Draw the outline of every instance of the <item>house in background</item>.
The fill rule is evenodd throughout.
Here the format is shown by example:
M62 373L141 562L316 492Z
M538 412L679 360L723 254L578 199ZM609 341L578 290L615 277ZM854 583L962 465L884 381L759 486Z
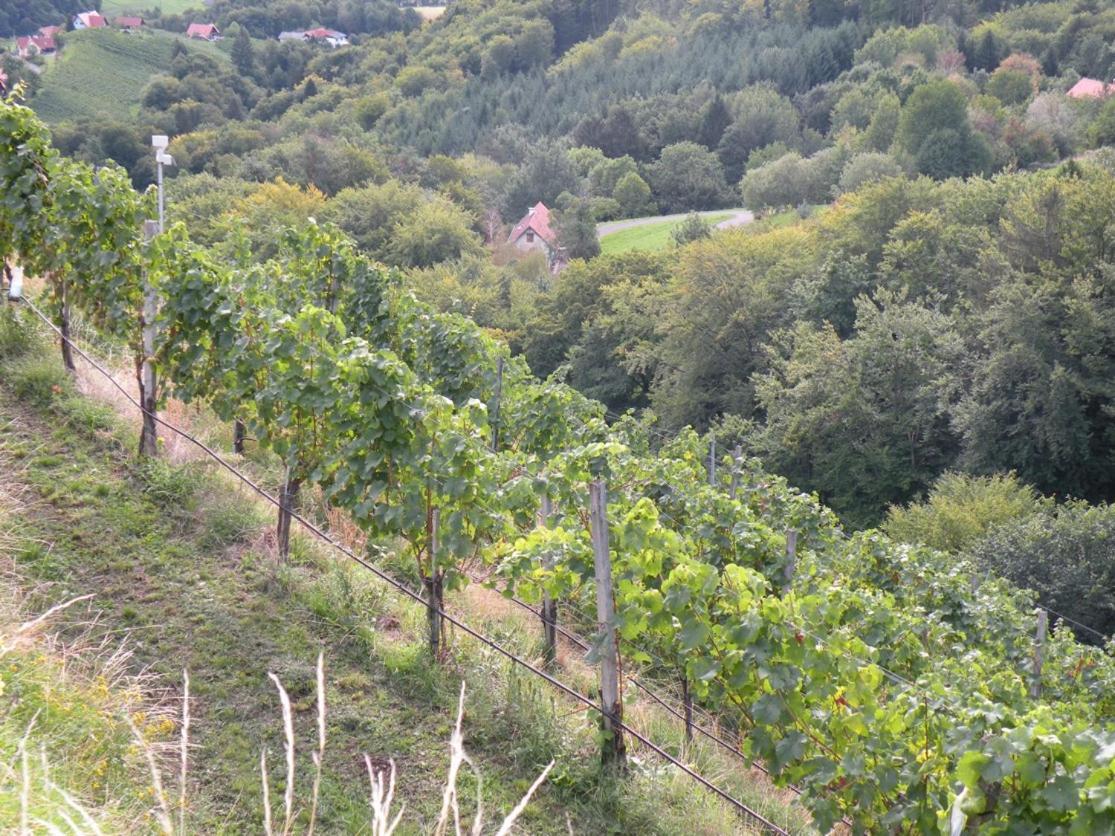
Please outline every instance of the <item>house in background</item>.
M114 19L113 24L118 28L126 32L131 32L139 29L144 26L145 22L142 17L126 16L122 16Z
M31 36L18 37L16 41L17 53L19 57L25 59L40 55L50 54L56 52L57 46L53 32L44 35L42 29L38 34ZM52 30L58 30L60 27L43 27Z
M1115 84L1106 84L1102 81L1086 77L1079 80L1066 94L1069 97L1074 99L1097 98L1103 98L1115 92Z
M96 11L79 12L73 19L73 26L75 30L106 28L108 24L107 19Z
M318 42L324 42L335 48L341 46L349 45L347 34L334 30L327 29L323 27L318 28L307 30L305 34L308 40Z
M284 31L279 34L278 38L279 42L292 41L300 41L306 43L326 43L334 48L349 45L348 36L344 33L322 27L309 30L300 30Z
M541 252L545 254L549 263L551 270L555 272L563 266L564 260L556 233L551 226L551 213L544 203L539 202L518 222L509 235L508 242L521 252Z
M213 42L221 39L221 32L215 24L197 23L190 23L185 34L189 38Z

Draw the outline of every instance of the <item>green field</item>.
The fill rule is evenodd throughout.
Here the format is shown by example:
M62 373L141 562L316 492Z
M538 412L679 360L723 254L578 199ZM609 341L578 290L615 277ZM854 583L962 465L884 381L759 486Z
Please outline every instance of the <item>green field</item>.
M602 253L607 255L622 253L635 250L644 251L655 251L664 249L672 243L672 231L685 221L670 220L635 227L605 235L600 241ZM703 218L710 227L733 216L731 212L704 216Z
M151 77L165 71L171 60L171 52L175 41L185 42L190 50L201 52L223 60L228 58L216 45L198 41L186 41L183 36L155 30L132 34L111 30L67 33L62 51L44 73L42 87L30 104L47 123L86 117L126 119L137 110L142 92Z
M153 9L158 10L166 14L179 14L191 9L201 9L205 5L199 0L103 0L101 10L102 14L110 18L123 14L142 14Z

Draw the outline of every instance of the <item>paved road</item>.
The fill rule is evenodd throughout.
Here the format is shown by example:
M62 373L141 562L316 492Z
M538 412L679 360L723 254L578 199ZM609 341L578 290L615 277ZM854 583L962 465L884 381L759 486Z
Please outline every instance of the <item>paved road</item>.
M597 225L598 239L615 232L646 225L672 221L680 221L685 219L689 213L676 214L630 219L601 223ZM697 214L705 217L710 217L726 214L732 215L716 224L716 229L723 229L748 224L754 220L753 213L743 208L704 211Z

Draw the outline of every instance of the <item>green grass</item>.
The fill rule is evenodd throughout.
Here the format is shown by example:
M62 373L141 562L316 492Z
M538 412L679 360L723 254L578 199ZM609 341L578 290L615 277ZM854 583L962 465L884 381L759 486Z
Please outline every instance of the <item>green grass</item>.
M448 664L431 664L423 643L424 612L370 576L296 536L293 568L277 569L269 540L272 518L210 463L136 463L134 430L107 407L77 394L45 340L26 343L10 316L0 311L0 341L10 352L0 358L0 468L5 477L1 495L22 497L0 517L22 544L13 556L17 571L28 579L33 613L73 594L92 592L103 630L131 632L136 666L148 670L161 687L176 688L183 668L190 669L194 709L189 822L191 832L260 832L259 752L266 746L272 768L272 799L278 806L284 784L278 699L265 674L273 670L290 691L299 743L298 803L306 807L311 776L309 753L314 737L314 658L325 650L329 733L319 824L321 832L366 832L367 804L361 754L395 759L399 769L399 795L408 806L402 833L427 833L439 807L460 680L469 683L464 741L482 773L489 822L506 813L550 758L558 763L521 821L521 831L536 834L593 833L729 834L745 830L724 806L642 753L630 779L620 782L600 773L590 715L566 704L541 683L510 668L505 659L457 635ZM697 753L697 762L735 792L801 831L803 817L741 773L716 764L713 753ZM470 620L529 655L537 655L537 636L505 612L470 612ZM129 784L114 772L114 789L77 784L97 809L136 797L143 775ZM119 729L106 720L106 751L75 758L75 768L87 771L121 745ZM66 738L91 733L96 704L85 727L44 727L63 752ZM678 730L655 729L654 735L675 752L681 745ZM459 786L463 805L470 809L476 792L470 773ZM0 803L0 831L11 830L10 810ZM173 744L174 729L153 730L156 739ZM0 749L9 754L12 730ZM0 693L0 718L7 698Z
M179 14L192 9L199 9L204 7L202 0L103 0L101 10L104 15L111 19L119 15L142 15L152 9L160 10L164 14Z
M173 44L178 40L192 50L226 61L227 55L214 44L189 40L171 33L151 29L129 35L112 29L67 33L63 49L43 74L41 88L30 104L47 123L85 117L126 120L137 112L142 91L153 76L165 72L170 62Z
M827 210L829 204L810 204L808 208L808 212L804 219L798 209L789 209L777 212L757 219L747 227L748 231L755 233L760 233L771 230L795 225L809 218L815 218Z
M604 255L618 254L630 251L657 251L665 249L672 244L672 233L683 221L665 221L663 222L643 225L612 233L601 238L601 250ZM710 227L731 217L733 213L722 213L702 217Z

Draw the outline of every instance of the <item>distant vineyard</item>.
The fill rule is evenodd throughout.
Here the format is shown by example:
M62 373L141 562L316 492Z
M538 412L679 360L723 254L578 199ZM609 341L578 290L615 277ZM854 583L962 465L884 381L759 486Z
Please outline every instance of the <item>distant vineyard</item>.
M493 583L532 602L551 600L572 612L595 598L600 626L590 658L602 661L604 756L622 762L622 704L613 704L617 651L625 671L648 670L677 682L688 699L739 732L743 753L798 789L821 831L845 818L871 832L1109 832L1115 825L1115 650L1084 646L1063 628L1046 636L1032 596L932 550L895 544L875 531L848 537L830 512L759 466L690 431L665 439L630 416L606 425L603 407L563 385L533 378L523 363L465 318L437 313L410 296L398 275L365 258L342 232L313 224L286 232L274 260L256 264L245 245L233 265L215 260L179 226L146 242L140 229L151 208L117 168L91 169L58 159L40 122L25 107L0 105L0 251L48 281L47 299L64 335L72 307L133 355L148 418L165 395L208 405L285 462L278 531L283 554L299 491L316 485L374 541L404 542L428 607L430 652L445 654L445 597L468 582L465 566L480 560L492 568ZM153 452L154 422L147 420L140 452Z
M182 37L155 30L132 34L108 30L67 33L64 48L44 73L42 87L35 97L32 107L47 123L88 117L126 119L131 117L139 104L142 91L153 76L165 71L170 62L175 43L180 43L190 50L226 61L227 57L212 44L187 41Z

